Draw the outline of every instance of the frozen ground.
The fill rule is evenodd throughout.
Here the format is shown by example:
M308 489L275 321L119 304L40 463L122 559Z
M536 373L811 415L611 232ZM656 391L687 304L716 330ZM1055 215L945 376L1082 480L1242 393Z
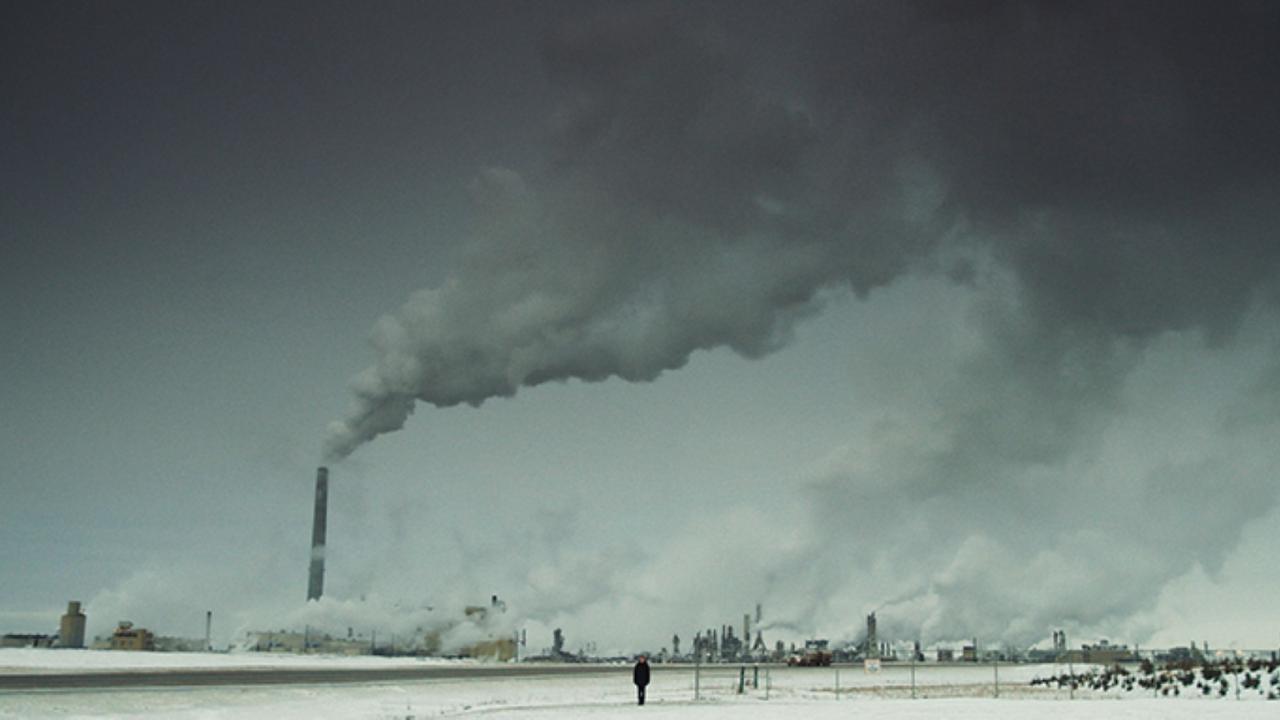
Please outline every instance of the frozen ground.
M700 675L697 701L694 697L694 675L691 668L657 668L646 707L635 707L628 668L603 668L601 674L524 678L491 678L402 681L375 684L136 689L124 690L0 692L0 718L174 718L179 720L266 719L389 719L455 717L520 720L626 717L656 719L734 718L738 720L801 718L819 720L848 717L935 720L939 718L1076 718L1094 720L1101 718L1273 718L1280 704L1255 700L1189 698L1171 699L1068 696L1068 692L1028 686L1030 678L1057 672L1056 666L1000 667L1000 697L996 698L992 667L923 667L917 672L917 699L912 700L909 669L892 667L871 676L856 668L840 668L838 684L835 669L774 669L760 675L760 686L737 695L738 670L722 666ZM219 668L262 667L263 661L289 667L369 667L377 658L306 658L109 653L92 661L37 657L28 661L48 671L78 671L140 666L141 658L174 669L208 666L213 657ZM0 664L14 668L23 656L2 651Z

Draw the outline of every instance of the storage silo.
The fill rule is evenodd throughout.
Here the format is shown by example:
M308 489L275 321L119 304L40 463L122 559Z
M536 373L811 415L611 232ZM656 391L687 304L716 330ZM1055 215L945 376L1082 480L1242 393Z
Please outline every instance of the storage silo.
M70 601L66 612L61 618L59 636L59 646L67 648L83 648L86 624L86 616L81 610L81 601Z

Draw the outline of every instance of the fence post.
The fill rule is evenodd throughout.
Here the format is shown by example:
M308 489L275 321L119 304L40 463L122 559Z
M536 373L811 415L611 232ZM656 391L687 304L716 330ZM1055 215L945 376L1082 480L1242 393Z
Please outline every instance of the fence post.
M759 689L759 668L758 664L753 666L753 689Z
M766 690L765 695L765 699L768 700L769 698L771 686L771 670L768 668L766 668L765 688Z
M999 687L998 664L998 659L993 657L994 690L994 697L999 698Z
M911 664L911 695L912 699L916 699L917 695L916 690L916 661L914 653Z
M839 700L840 685L839 680L839 669L838 667L834 669L835 679L835 699Z
M700 700L700 672L702 656L701 655L701 651L695 652L695 679L694 677L695 685L695 701Z
M738 690L738 694L743 694L745 689L745 665L740 665L740 672Z

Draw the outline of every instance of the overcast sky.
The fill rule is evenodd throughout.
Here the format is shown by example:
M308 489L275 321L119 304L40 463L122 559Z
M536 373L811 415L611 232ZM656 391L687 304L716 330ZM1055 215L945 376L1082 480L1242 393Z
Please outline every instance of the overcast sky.
M245 629L316 625L411 628L498 593L536 651L562 626L570 647L652 651L764 605L765 640L856 639L873 609L886 638L1036 644L1061 627L1076 641L1276 647L1280 394L1280 93L1280 5L1268 2L884 3L349 2L6 3L0 35L0 631L52 632L66 600L84 600L92 633L125 618L165 635L199 635L208 609L222 641ZM314 468L331 466L328 574L324 602L304 604Z

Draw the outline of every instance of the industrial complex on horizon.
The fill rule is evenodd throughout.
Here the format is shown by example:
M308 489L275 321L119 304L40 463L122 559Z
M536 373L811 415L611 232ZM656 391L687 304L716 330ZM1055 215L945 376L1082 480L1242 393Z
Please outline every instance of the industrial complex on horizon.
M672 636L669 647L635 649L660 663L781 663L803 666L822 666L837 663L862 663L870 669L885 663L969 663L990 662L1069 663L1113 665L1147 660L1168 663L1203 661L1212 655L1208 644L1144 651L1104 640L1069 648L1065 630L1054 629L1050 647L1021 649L997 642L983 648L977 637L965 642L937 644L926 652L919 641L882 638L874 611L865 617L865 629L856 640L836 645L823 638L809 638L797 643L775 639L771 645L764 637L763 606L757 602L753 612L743 614L740 635L732 623L695 631L690 642L682 643L679 633ZM412 633L399 635L355 630L311 627L252 631L235 643L236 649L253 652L436 656L512 661L586 662L620 659L598 656L590 644L574 652L566 650L564 633L558 628L553 631L550 646L537 651L528 651L526 630L512 630L506 617L507 605L494 593L486 605L466 606L458 617L440 618L428 627L417 627ZM138 651L213 651L211 610L205 612L205 637L197 639L160 636L127 620L120 620L111 634L86 641L86 613L81 601L70 601L60 620L57 634L13 633L0 636L0 647L77 648ZM306 597L307 603L320 601L324 594L329 478L327 466L316 471L313 516ZM465 624L467 642L446 645L444 637Z

